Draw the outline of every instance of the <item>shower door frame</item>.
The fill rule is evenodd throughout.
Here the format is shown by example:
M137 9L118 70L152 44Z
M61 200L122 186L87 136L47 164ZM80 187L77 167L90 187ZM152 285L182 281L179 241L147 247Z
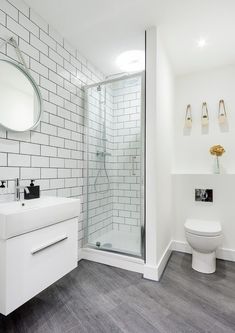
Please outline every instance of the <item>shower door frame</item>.
M128 256L145 260L146 246L145 232L146 230L146 211L145 207L146 197L146 71L142 71L131 74L124 75L85 86L84 88L85 94L85 129L84 133L85 153L86 158L85 161L86 162L84 168L86 171L85 177L86 181L85 185L86 191L85 221L86 225L84 235L85 242L84 247L94 249L100 251L114 253ZM88 228L89 212L88 208L89 184L89 128L88 124L89 118L87 103L87 93L88 89L93 88L104 85L136 77L141 77L141 124L140 129L141 145L140 152L141 150L140 176L140 200L144 200L140 204L140 230L141 244L140 255L128 253L124 251L110 249L100 248L89 242ZM143 197L141 196L142 191L143 192ZM142 190L142 186L144 186L143 191Z

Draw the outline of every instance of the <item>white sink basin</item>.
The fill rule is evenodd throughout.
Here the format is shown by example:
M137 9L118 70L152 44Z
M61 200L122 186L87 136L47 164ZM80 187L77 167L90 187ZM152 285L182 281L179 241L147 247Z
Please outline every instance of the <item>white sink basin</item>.
M80 214L80 200L76 199L56 197L42 197L42 198L17 202L17 201L0 204L0 239L4 240L38 229L76 217Z

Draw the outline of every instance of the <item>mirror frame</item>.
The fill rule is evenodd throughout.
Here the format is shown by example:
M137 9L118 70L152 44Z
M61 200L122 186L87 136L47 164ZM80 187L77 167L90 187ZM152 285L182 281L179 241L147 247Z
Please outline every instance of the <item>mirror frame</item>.
M10 60L4 59L0 59L0 62L5 62L11 65L12 65L22 72L25 76L30 82L36 94L39 105L39 115L37 120L34 125L24 130L15 130L3 125L0 120L0 126L9 131L20 133L26 132L31 130L37 127L39 124L42 118L43 110L43 101L41 93L38 86L36 82L31 75L28 70L27 70L20 64Z

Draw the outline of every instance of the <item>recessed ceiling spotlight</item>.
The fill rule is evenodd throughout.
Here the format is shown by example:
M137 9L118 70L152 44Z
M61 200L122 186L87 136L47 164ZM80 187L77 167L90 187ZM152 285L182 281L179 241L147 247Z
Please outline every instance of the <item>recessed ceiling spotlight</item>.
M117 58L116 63L121 70L127 72L134 72L144 70L145 66L145 55L144 51L138 50L130 50L132 51L127 51L120 54Z
M204 48L207 44L206 39L202 38L200 38L197 42L197 46L200 48Z

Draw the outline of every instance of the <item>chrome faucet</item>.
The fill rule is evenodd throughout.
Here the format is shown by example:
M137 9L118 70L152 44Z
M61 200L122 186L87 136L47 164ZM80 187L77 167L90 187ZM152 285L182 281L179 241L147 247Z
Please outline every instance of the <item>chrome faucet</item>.
M16 178L15 183L15 199L16 201L20 201L20 189L24 189L28 195L29 192L29 189L28 188L24 186L20 186L20 182L19 178Z

